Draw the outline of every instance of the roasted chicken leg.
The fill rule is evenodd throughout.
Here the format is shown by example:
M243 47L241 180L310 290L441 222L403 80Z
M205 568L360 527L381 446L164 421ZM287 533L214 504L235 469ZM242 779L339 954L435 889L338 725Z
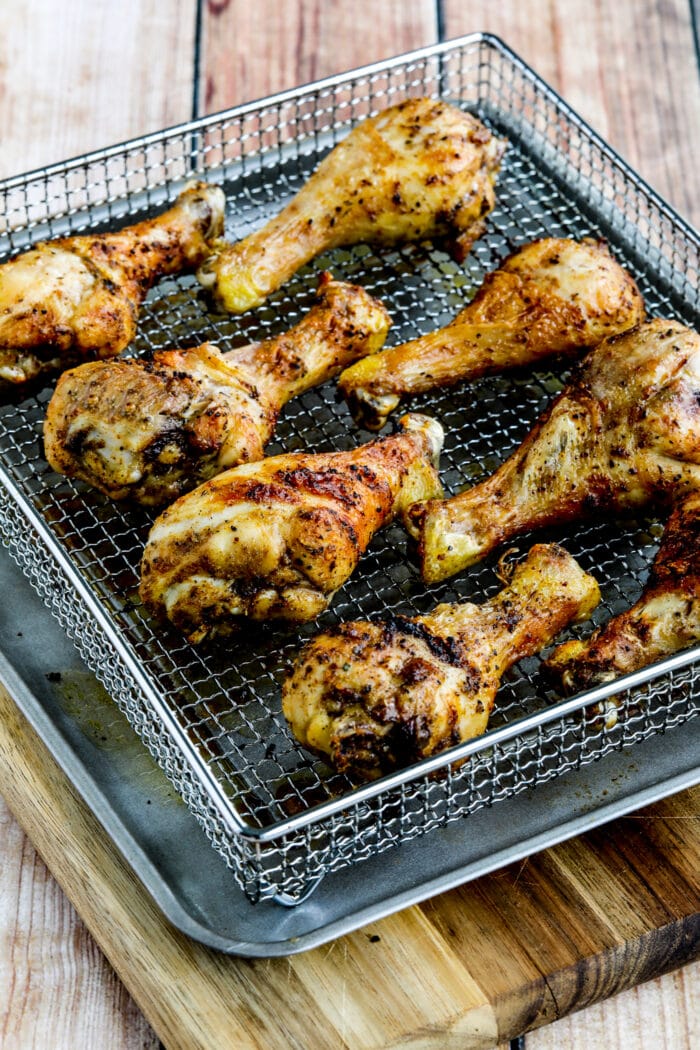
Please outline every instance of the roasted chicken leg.
M603 242L586 239L579 243L565 239L545 238L519 249L485 280L471 303L443 328L354 364L342 373L338 384L356 421L370 429L380 429L403 397L532 363L550 356L576 353L596 346L603 338L631 328L644 318L643 300L632 278L614 259Z
M113 499L129 498L148 505L162 505L235 464L261 459L272 435L282 406L291 398L337 374L347 364L382 347L390 322L384 306L357 286L333 281L328 273L321 278L317 303L296 327L278 337L223 353L210 343L186 350L158 351L150 362L137 359L86 363L61 375L48 408L43 431L47 460L56 471L85 480Z
M440 425L424 416L406 415L399 423L399 432L347 452L320 454L286 454L233 468L188 493L163 512L153 525L142 561L141 597L152 613L169 619L195 643L216 630L227 631L244 617L255 620L278 619L299 622L311 620L324 611L338 588L347 580L376 532L415 500L441 493L436 467L443 436Z
M671 513L646 586L639 600L627 611L612 618L586 641L574 640L566 642L553 652L545 665L567 692L575 693L612 680L646 666L700 641L700 493L692 493Z
M303 649L282 689L282 709L296 737L307 748L326 755L337 769L358 779L370 779L436 754L485 731L502 674L515 662L538 651L571 621L588 617L600 598L597 584L559 545L537 545L515 570L506 589L482 604L441 604L430 614L409 619L398 617L388 621L345 623L312 639Z
M212 240L223 230L224 196L220 187L195 182L186 187L172 207L159 216L113 233L70 237L42 243L0 266L0 383L18 385L44 374L54 373L87 358L110 358L124 349L135 336L138 310L149 289L163 276L195 268L208 256Z
M570 382L519 447L492 476L463 493L445 501L431 501L411 507L403 520L417 541L425 581L439 581L480 560L499 545L524 532L540 527L573 521L600 512L631 511L650 504L668 506L700 487L700 335L674 321L653 319L624 334L606 339L581 363Z
M222 245L199 270L199 280L226 310L238 313L259 305L305 263L326 249L360 243L391 245L427 239L448 240L456 257L462 260L484 228L484 216L494 207L494 183L505 146L478 119L446 103L431 99L410 99L362 122L328 155L292 201L265 226L234 245Z

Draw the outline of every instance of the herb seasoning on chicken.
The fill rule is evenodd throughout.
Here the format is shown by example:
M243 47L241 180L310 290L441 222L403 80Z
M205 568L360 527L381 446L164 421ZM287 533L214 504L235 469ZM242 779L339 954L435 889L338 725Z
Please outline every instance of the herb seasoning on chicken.
M301 267L324 250L361 243L389 246L428 239L445 240L460 261L485 228L484 218L494 207L494 184L505 146L476 117L438 99L409 99L361 122L334 148L288 205L261 229L233 245L222 244L200 269L198 279L227 311L239 313L259 305Z
M335 281L326 273L320 281L317 304L292 330L271 339L222 353L210 343L189 349L158 351L150 362L138 359L86 363L62 375L46 412L44 438L47 460L56 471L86 481L114 499L132 499L146 505L164 505L216 474L239 463L260 460L273 433L280 409L289 399L337 374L346 364L381 348L391 322L384 307L359 287Z
M304 647L283 687L282 700L284 714L300 744L329 758L335 768L357 779L371 779L439 753L485 731L502 675L515 662L538 651L571 621L588 617L599 600L598 584L558 545L537 545L516 568L506 588L483 604L461 603L439 605L430 615L373 622L344 623L315 637Z
M604 337L624 331L643 321L643 300L631 276L614 259L603 242L586 239L580 243L571 240L546 238L524 246L507 259L499 269L488 275L471 303L447 326L348 367L339 378L339 387L356 421L371 429L380 429L403 397L533 363L551 356L576 354L596 346Z
M532 529L584 519L597 512L631 511L648 505L669 506L700 488L700 336L676 321L653 319L624 334L604 340L578 367L571 380L519 447L491 477L452 499L415 504L405 516L406 526L418 540L424 580L431 582L441 580L480 560L500 544Z
M414 501L442 493L436 466L444 435L439 424L421 415L407 415L400 421L398 432L347 452L319 454L285 454L233 468L180 498L155 521L142 560L141 598L154 614L169 619L195 643L216 631L227 631L243 618L302 622L314 619L325 610L337 589L348 579L375 533Z
M135 336L138 310L149 289L163 276L195 268L210 254L212 239L219 236L223 230L224 196L220 187L194 183L185 188L171 208L159 216L113 233L77 236L42 243L0 266L0 383L16 386L42 376L60 371L81 360L112 357L123 351Z

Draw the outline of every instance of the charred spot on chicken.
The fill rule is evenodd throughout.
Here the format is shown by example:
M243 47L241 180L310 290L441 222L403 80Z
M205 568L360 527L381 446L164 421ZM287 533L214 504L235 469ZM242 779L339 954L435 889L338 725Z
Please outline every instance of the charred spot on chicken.
M302 650L281 690L283 711L297 740L305 747L326 757L337 770L359 780L371 779L435 755L485 731L504 670L523 657L537 652L571 621L588 617L599 600L599 587L560 546L538 544L516 568L504 590L483 604L461 603L439 605L431 614L410 618L396 617L385 621L345 623L317 635Z
M296 326L282 335L223 354L209 343L191 349L158 351L149 362L138 359L86 363L62 375L47 409L43 440L48 461L55 471L86 481L113 499L128 499L148 505L164 505L230 466L261 459L283 405L291 398L337 374L343 366L381 348L391 322L383 305L358 286L332 280L330 273L322 276L315 305Z
M170 621L195 642L213 633L229 631L244 619L304 622L313 619L326 609L335 592L350 576L375 533L415 500L442 492L436 469L443 436L440 425L420 415L408 415L400 421L398 432L347 452L316 454L286 454L235 467L186 494L160 515L151 531L142 562L141 597L152 613Z

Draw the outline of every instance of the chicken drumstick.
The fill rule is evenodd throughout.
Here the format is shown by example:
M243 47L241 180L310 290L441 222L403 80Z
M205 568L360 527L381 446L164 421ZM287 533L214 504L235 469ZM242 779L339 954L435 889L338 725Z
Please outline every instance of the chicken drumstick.
M566 389L558 396L521 445L492 476L463 493L444 501L431 501L411 507L404 518L407 528L418 541L424 580L439 581L480 560L500 544L531 529L577 520L597 512L630 510L651 504L669 505L700 487L700 335L674 321L653 319L624 334L606 339L580 364Z
M616 262L603 242L586 239L580 243L564 239L546 238L524 246L505 260L499 269L488 275L472 302L447 326L351 366L342 373L338 384L356 421L370 429L380 429L403 397L532 363L553 355L569 354L592 348L607 336L627 330L643 320L643 301L632 277Z
M195 268L209 255L212 240L222 233L225 200L221 188L203 183L188 184L171 208L157 217L112 233L70 237L42 243L0 266L0 383L18 386L44 374L55 373L85 358L111 358L123 350L135 336L137 312L149 289L163 276Z
M216 474L239 463L261 459L273 433L280 410L289 399L337 374L344 365L381 348L391 322L383 305L356 286L334 281L325 273L319 285L318 302L296 326L282 335L223 354L210 343L189 349L156 352L151 362L137 359L87 363L62 374L48 408L43 431L47 460L57 472L80 478L114 499L130 498L146 505L164 505Z
M311 639L300 654L282 692L283 711L296 737L305 747L328 756L337 769L359 779L371 779L443 751L485 731L501 677L510 666L525 656L533 655L574 619L587 619L600 598L597 584L559 545L540 545L533 547L504 590L479 606L471 603L439 605L431 614L410 618L397 617L389 621L344 623Z
M285 454L233 468L184 495L160 515L151 531L142 562L141 598L153 613L171 621L195 643L216 630L227 631L244 617L255 620L280 619L302 623L322 614L338 588L347 580L376 532L415 500L441 494L436 466L444 435L439 424L421 415L406 415L399 423L399 432L347 452L320 454Z
M635 671L700 641L700 493L692 493L671 513L646 586L639 600L627 611L612 618L586 641L574 640L564 643L551 654L545 665L568 693L576 693ZM615 708L613 699L604 702Z
M407 100L361 122L323 161L290 203L261 229L234 245L224 245L201 266L198 277L227 311L239 313L256 306L312 258L330 248L361 243L391 245L433 238L449 240L456 258L464 259L473 241L484 231L484 217L494 206L494 183L505 146L476 118L442 101L424 98Z

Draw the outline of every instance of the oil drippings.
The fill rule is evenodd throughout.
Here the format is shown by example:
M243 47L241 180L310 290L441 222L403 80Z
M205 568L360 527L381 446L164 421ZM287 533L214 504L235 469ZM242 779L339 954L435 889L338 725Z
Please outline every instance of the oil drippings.
M80 668L68 668L47 672L46 678L64 713L77 727L91 745L105 752L119 754L120 764L125 765L132 782L148 795L146 803L151 805L151 800L184 803L108 693L91 672Z

